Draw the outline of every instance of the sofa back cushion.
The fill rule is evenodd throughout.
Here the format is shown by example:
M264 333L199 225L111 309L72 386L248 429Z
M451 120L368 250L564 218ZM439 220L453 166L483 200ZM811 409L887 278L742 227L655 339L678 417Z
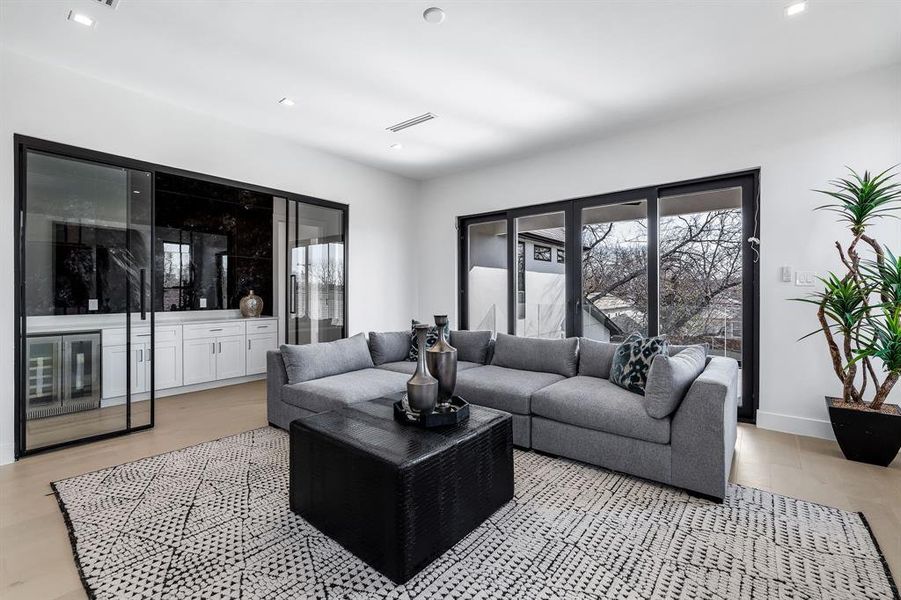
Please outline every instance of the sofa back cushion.
M451 331L449 343L457 350L457 355L458 361L462 361L486 364L491 341L491 331Z
M408 331L400 331L396 332L369 332L369 347L373 363L376 365L407 360L410 349L410 335Z
M579 338L579 375L605 379L609 379L614 355L619 345L620 344L593 340L588 338Z
M661 354L654 358L649 370L645 392L645 410L648 415L654 418L661 419L669 416L676 410L690 387L697 377L703 372L706 362L706 349L701 345L686 347L674 355Z
M622 344L616 350L611 367L610 382L634 393L644 395L648 375L651 363L658 355L667 355L668 341L663 337L645 337L637 332L628 336Z
M528 338L498 333L491 364L497 366L516 369L541 372L554 373L568 377L577 375L578 359L578 338L553 339Z
M290 385L329 376L374 367L365 336L361 333L350 338L308 345L284 345L280 347Z
M709 344L705 342L706 343L691 345L674 345L672 344L668 346L668 355L673 356L688 348L698 348L702 350L706 356L709 351Z

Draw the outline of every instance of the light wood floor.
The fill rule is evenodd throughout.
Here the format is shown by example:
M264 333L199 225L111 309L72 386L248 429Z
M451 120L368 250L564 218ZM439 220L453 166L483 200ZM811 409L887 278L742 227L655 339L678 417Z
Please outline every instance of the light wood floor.
M49 482L266 425L264 382L256 382L157 400L157 421L155 429L114 439L26 458L12 465L0 466L0 596L3 600L36 599L85 599L73 560L64 522L49 486ZM844 461L837 446L832 442L767 431L743 425L739 429L732 481L845 509L864 512L897 579L901 577L901 459L886 469Z

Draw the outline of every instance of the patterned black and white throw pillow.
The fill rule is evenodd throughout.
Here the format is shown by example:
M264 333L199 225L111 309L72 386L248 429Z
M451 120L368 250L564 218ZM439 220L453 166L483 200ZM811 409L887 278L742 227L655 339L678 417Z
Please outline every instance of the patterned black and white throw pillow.
M647 378L651 363L657 354L667 354L668 342L664 337L643 337L640 333L636 332L629 335L617 349L614 355L610 373L610 382L636 394L644 395Z
M421 323L415 320L411 320L410 348L407 360L415 362L418 361L419 352L416 334L414 327ZM439 328L433 325L429 327L426 338L426 349L430 348L439 340ZM445 335L449 337L449 325L445 325Z

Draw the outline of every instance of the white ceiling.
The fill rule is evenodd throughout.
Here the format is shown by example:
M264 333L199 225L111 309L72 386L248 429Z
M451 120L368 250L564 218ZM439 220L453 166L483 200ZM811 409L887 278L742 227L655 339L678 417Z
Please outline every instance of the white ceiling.
M177 0L122 0L114 11L93 0L0 0L0 39L11 50L57 64L267 133L284 137L393 172L421 179L601 136L644 123L674 118L796 85L901 61L901 2L896 0L857 2L810 0L808 11L792 19L784 16L785 1L699 1L689 2L536 1L326 2ZM397 134L385 131L386 126L431 110L440 118ZM426 24L420 16L429 5L443 6L448 16L442 25ZM95 17L97 26L90 30L65 20L71 8ZM276 104L283 95L296 100L290 109ZM387 148L397 141L405 146L399 152Z

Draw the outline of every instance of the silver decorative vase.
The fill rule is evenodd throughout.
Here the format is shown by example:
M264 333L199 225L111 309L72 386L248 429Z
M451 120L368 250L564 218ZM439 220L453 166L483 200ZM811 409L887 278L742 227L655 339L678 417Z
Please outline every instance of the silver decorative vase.
M418 324L414 326L419 350L418 356L417 369L407 383L407 397L410 410L414 413L429 413L434 410L437 402L439 385L437 380L430 374L426 360L426 337L430 326L426 324Z
M245 318L253 318L258 317L261 315L263 308L263 300L259 296L255 295L254 290L249 290L248 295L241 299L239 305L241 315Z
M450 407L450 402L456 386L457 366L457 350L448 343L446 330L448 322L448 315L435 315L435 324L439 331L439 339L432 347L426 351L428 368L431 373L438 381L437 411L447 411Z

